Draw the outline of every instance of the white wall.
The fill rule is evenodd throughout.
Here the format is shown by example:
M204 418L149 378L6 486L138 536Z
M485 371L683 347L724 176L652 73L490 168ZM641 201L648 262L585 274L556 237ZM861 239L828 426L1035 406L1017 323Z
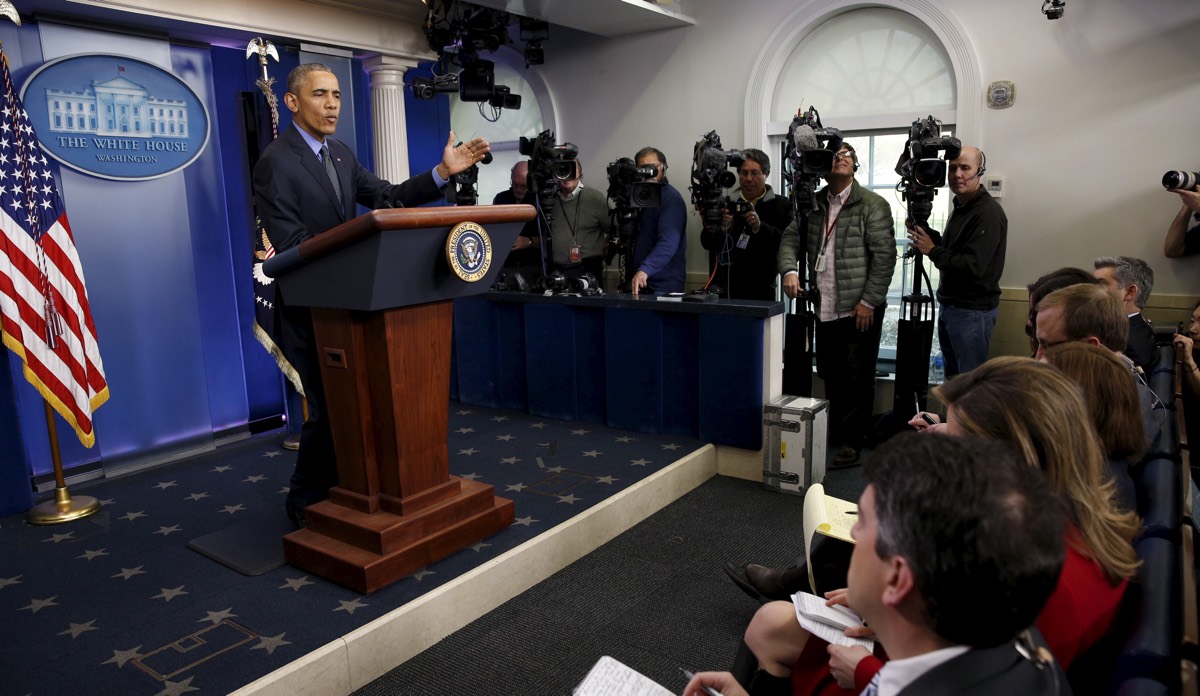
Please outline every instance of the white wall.
M1200 170L1200 53L1194 47L1200 32L1200 3L1184 0L1068 0L1064 19L1050 22L1038 11L1039 3L986 0L911 0L938 7L957 21L977 52L984 85L999 78L1016 82L1016 104L1007 110L983 109L979 143L989 154L989 173L1005 176L1004 206L1010 219L1008 260L1002 286L1020 289L1043 272L1066 264L1088 267L1095 256L1125 254L1146 258L1156 270L1156 293L1200 296L1200 273L1195 259L1167 260L1161 254L1162 236L1179 207L1178 198L1163 191L1158 182L1166 169ZM560 114L558 139L577 143L585 160L585 181L603 187L604 165L649 143L665 150L671 163L668 176L686 197L692 147L702 133L716 129L727 147L741 147L746 83L765 40L802 4L786 0L727 1L691 0L685 10L697 20L697 26L609 39L556 28L546 45L547 61L541 69ZM689 228L689 271L702 272L707 259L698 242L699 222L693 215Z

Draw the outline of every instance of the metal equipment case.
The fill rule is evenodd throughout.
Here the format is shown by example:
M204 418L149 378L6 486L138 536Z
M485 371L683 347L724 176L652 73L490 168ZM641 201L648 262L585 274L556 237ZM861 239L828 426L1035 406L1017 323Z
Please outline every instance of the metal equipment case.
M828 401L821 399L785 395L764 406L764 425L768 428L764 452L763 487L770 490L802 496L809 485L822 482L825 476L828 421Z

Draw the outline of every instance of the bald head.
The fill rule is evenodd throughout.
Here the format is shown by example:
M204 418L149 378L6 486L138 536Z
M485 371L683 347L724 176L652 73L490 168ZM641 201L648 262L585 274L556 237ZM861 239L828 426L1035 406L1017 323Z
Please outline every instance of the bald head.
M958 202L962 203L972 198L979 192L981 185L981 179L979 171L982 163L982 155L980 149L963 145L959 157L951 161L948 168L948 184Z

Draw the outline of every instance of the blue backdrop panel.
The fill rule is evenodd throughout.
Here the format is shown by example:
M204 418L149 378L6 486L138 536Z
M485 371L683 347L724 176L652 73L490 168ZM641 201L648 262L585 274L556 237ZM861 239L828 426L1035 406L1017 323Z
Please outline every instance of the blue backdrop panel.
M404 103L407 131L410 176L422 173L436 166L442 159L443 149L450 130L449 97L445 94L438 94L433 100L421 100L416 98L410 88L404 90ZM406 71L404 77L406 86L417 77L429 78L432 74L428 62ZM446 201L440 200L429 205L444 205ZM470 134L455 134L464 137Z
M606 423L606 364L605 357L606 349L605 310L597 308L581 308L576 309L575 323L576 341L575 339L577 419L597 423Z
M496 376L499 372L500 357L496 350L498 343L496 307L493 303L466 298L454 301L453 319L455 371L457 375L458 399L463 403L497 409L500 405Z
M698 321L696 315L663 314L663 367L662 371L663 411L662 432L698 437L699 365Z
M108 181L65 169L61 171L63 192L85 273L111 396L95 417L99 446L106 469L123 458L162 453L163 449L195 447L200 439L211 443L212 424L209 402L186 187L182 172L147 181ZM45 23L39 23L45 60L78 53L116 53L137 57L170 70L172 63L170 45L162 41Z
M491 304L496 312L496 322L495 326L497 343L494 348L496 355L500 358L497 372L499 405L503 408L525 411L528 407L525 330L524 323L524 307L522 303L496 303L480 302L480 304Z
M284 413L284 382L275 362L253 335L255 296L252 279L253 251L255 229L250 173L249 144L246 139L243 94L250 93L251 98L260 93L254 83L260 73L257 59L246 60L244 50L213 47L211 57L217 88L214 95L217 115L213 117L214 145L220 146L225 205L224 210L230 248L228 265L232 266L233 285L235 289L242 372L244 376L247 419L253 421ZM282 98L288 65L272 63L269 69L272 76L276 78L275 93L281 102L281 132L290 122L290 112L282 106ZM296 61L295 54L285 51L279 56L285 61Z
M531 304L525 305L525 330L527 351L529 412L534 415L565 420L577 420L576 402L577 386L575 308L559 305Z
M227 228L225 191L221 184L223 167L221 150L214 142L221 118L215 98L213 67L208 51L189 47L172 46L173 72L188 83L209 109L212 134L208 148L183 172L186 190L188 226L192 232L192 253L195 266L197 295L204 300L198 304L203 335L204 372L206 377L212 428L218 431L244 426L248 419L248 412L239 323L239 300L236 288L235 270L230 261L232 254L230 235L214 233ZM236 112L227 112L227 119L237 121ZM246 266L243 275L248 275Z
M29 509L33 503L29 464L26 458L19 413L14 399L10 398L14 391L14 380L25 380L20 372L19 363L7 349L0 347L8 355L0 372L0 444L0 494L0 517L22 512ZM9 369L13 364L17 366L15 372Z
M605 353L605 360L608 377L608 397L607 422L610 427L641 432L661 432L663 421L663 364L664 360L663 315L653 311L614 309L606 312L606 334L612 338ZM639 337L635 342L628 337Z
M701 315L699 319L699 438L705 441L756 450L762 446L761 412L763 401L762 387L764 339L764 324L762 319L735 316Z

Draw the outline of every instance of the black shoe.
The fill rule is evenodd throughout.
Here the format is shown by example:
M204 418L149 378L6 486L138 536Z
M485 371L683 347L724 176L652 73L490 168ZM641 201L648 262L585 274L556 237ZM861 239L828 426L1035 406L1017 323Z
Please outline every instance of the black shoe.
M729 562L723 562L723 570L734 583L738 587L749 596L753 599L761 603L768 601L762 595L747 579L742 566L738 566Z
M305 506L302 500L289 495L285 502L285 510L288 518L298 529L302 529L306 527L306 517Z
M778 600L789 601L792 593L785 587L784 576L785 571L756 564L748 564L740 567L725 561L723 568L727 574L736 585L750 596L761 603Z
M835 469L850 468L858 465L858 461L861 453L859 449L847 446L838 447L830 468Z

